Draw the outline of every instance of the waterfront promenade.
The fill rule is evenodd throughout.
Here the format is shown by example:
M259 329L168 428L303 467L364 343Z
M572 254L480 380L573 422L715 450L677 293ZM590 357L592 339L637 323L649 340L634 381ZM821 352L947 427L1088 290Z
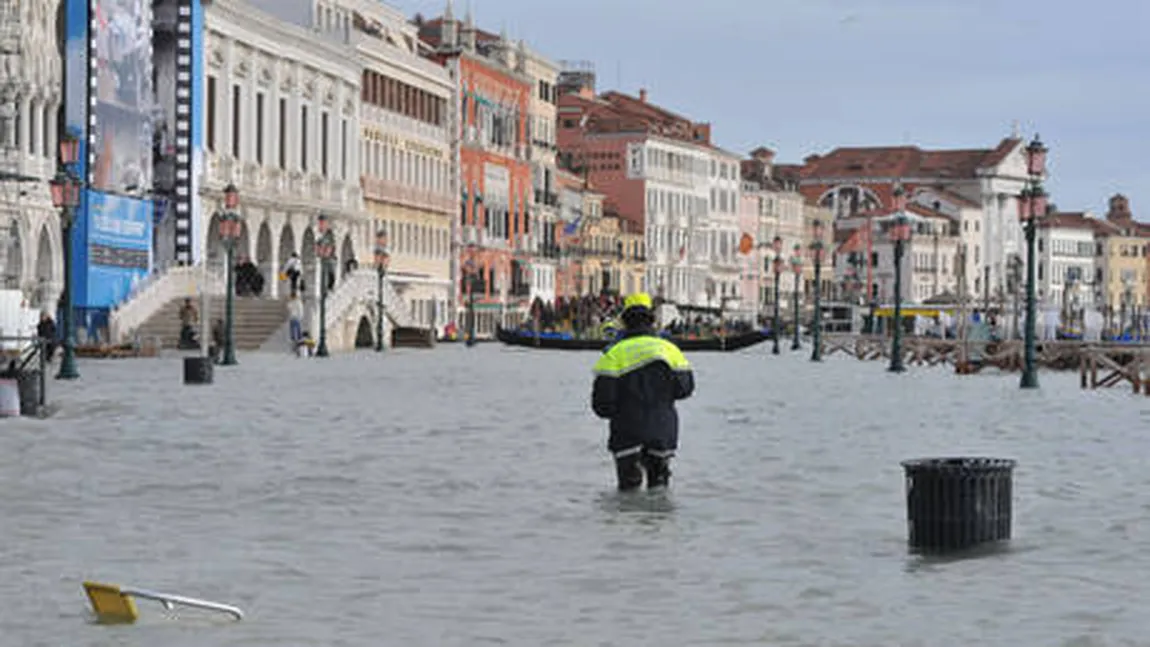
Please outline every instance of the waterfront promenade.
M1144 639L1144 612L1135 602L1150 593L1145 492L1150 485L1142 460L1150 448L1145 403L1122 390L1080 391L1075 373L1043 372L1041 391L1019 391L1016 375L987 373L961 378L942 366L892 375L879 364L837 356L813 365L806 349L773 357L767 344L738 354L695 354L698 394L682 405L683 435L672 491L662 496L619 497L603 444L604 426L588 412L591 353L547 353L488 345L335 356L325 361L246 353L237 367L218 370L213 386L183 387L178 359L81 362L82 381L51 384L61 410L51 421L6 420L0 433L0 516L4 521L0 633L10 645L167 646L346 645L573 645L606 644L934 645L979 642L1034 645L1135 643ZM907 556L902 459L956 453L1015 457L1015 539L1009 552L978 560L935 562ZM236 603L248 613L243 623L174 622L150 604L140 626L111 629L89 626L80 581L85 578L144 586Z

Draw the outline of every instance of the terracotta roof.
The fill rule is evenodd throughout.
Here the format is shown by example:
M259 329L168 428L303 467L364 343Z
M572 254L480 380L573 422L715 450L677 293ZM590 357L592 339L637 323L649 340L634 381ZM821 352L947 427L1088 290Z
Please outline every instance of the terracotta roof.
M1150 237L1150 225L1138 222L1131 219L1109 219L1105 220L1099 219L1090 219L1095 223L1095 234L1102 236Z
M584 133L595 134L629 132L651 132L652 130L648 121L637 115L626 112L607 102L597 99L586 98L573 93L560 96L560 118L579 116L587 118L583 128ZM575 114L571 114L570 110L564 112L564 108L573 108Z
M443 16L427 19L418 25L419 29L418 35L421 40L433 47L438 47L441 43L440 37L441 33L441 27L444 21ZM485 44L500 41L500 36L474 27L477 45ZM456 18L457 28L457 35L461 43L463 39L462 36L464 28L464 23Z
M797 181L801 178L803 166L796 164L775 164L773 167L773 176L782 180Z
M1081 229L1099 232L1099 226L1106 227L1107 223L1097 219L1088 217L1084 212L1056 212L1039 219L1038 228Z
M632 128L641 124L647 132L706 146L710 146L710 125L693 121L642 99L630 96L617 91L608 91L598 96L598 101L611 107L614 113L614 118L631 124Z
M1002 140L994 149L944 150L923 150L915 146L881 147L851 147L837 148L826 155L813 155L808 157L802 167L801 176L806 179L850 177L907 177L974 178L978 170L998 164L1016 147L1021 143L1020 139L1009 138Z
M761 189L773 191L779 191L783 190L784 186L775 176L774 166L772 167L770 175L764 178L764 165L759 159L745 159L740 161L740 171L741 177L744 181L754 183Z

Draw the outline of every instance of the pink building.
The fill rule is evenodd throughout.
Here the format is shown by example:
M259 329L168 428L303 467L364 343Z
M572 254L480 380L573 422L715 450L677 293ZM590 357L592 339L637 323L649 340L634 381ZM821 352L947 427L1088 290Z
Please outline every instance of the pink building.
M692 121L650 103L645 89L635 97L613 91L595 95L593 72L583 70L566 72L560 75L557 140L561 163L584 177L615 206L624 229L644 233L646 268L643 289L676 303L702 305L714 290L709 284L712 240L709 202L713 200L711 177L718 168L709 125ZM723 175L737 181L737 164L727 162Z

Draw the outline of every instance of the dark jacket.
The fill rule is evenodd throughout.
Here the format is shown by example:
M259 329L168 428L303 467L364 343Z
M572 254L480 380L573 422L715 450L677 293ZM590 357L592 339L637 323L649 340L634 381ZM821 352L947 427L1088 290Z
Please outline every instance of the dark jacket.
M647 330L627 331L621 340L613 345L601 356L594 369L595 376L592 393L592 408L597 416L610 420L609 451L616 452L642 445L655 450L673 450L677 448L678 420L674 402L691 396L694 390L693 371L678 347Z

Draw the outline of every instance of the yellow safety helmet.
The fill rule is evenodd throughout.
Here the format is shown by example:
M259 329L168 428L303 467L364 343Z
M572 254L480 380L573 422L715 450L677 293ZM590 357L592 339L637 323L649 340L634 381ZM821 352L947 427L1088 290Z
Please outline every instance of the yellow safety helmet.
M653 303L650 295L644 292L638 292L628 296L624 301L624 311L634 308L644 308L648 310L653 310Z

